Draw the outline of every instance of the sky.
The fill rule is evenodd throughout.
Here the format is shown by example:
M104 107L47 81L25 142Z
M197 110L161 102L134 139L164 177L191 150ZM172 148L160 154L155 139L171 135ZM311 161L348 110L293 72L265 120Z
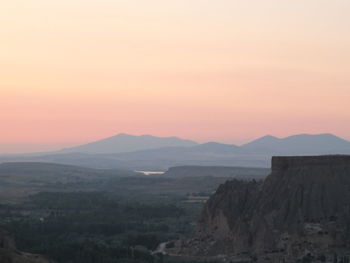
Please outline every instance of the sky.
M201 141L215 141L239 144L267 134L283 137L299 133L332 133L350 140L350 5L350 1L344 0L174 0L0 0L0 152L23 152L51 150L92 141L121 133L175 136Z

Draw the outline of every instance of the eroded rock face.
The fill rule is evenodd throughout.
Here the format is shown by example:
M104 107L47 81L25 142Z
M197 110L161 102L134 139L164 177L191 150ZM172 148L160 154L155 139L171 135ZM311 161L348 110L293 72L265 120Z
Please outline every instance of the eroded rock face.
M272 157L272 172L262 183L237 181L229 181L219 187L215 194L209 199L203 210L201 218L198 223L197 230L193 238L182 242L180 246L180 253L198 256L213 256L224 255L233 260L254 260L272 262L294 262L299 259L312 259L316 261L325 261L334 262L335 257L342 258L350 255L350 156L310 156L306 157Z

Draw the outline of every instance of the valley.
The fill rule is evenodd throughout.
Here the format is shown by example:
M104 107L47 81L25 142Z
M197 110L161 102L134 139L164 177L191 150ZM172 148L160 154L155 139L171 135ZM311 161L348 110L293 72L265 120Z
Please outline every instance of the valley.
M218 167L208 168L209 173L205 173L206 168L197 167L193 176L182 173L183 167L177 173L148 175L124 170L105 170L47 163L2 163L0 167L0 228L16 241L17 250L33 254L40 254L58 263L114 262L182 262L185 258L170 257L157 253L151 253L162 243L167 242L170 247L173 240L189 236L193 231L203 205L220 184L235 177L243 177L260 179L267 175L269 171L265 169L256 169L250 174L246 168L233 167L222 168ZM221 172L216 175L212 173L213 169Z
M251 144L241 147L210 143L181 147L170 147L112 154L71 153L34 156L36 155L1 157L8 162L0 163L0 236L4 241L0 253L0 262L13 261L18 253L18 263L34 262L77 263L102 263L123 262L127 263L238 262L280 262L293 263L326 262L335 263L334 258L340 263L347 263L350 257L348 246L349 218L348 208L349 168L349 155L295 156L272 157L272 168L250 166L253 155L244 150L245 158L241 156L244 147L251 148ZM266 143L285 145L291 139L295 145L295 138L283 140L267 137L256 142L258 148L266 154ZM246 164L241 166L223 165L232 161L228 156L233 156ZM310 141L315 140L316 146L307 149L323 149L328 144L319 145L317 136ZM337 141L346 148L348 143L330 136ZM309 148L314 142L307 142Z

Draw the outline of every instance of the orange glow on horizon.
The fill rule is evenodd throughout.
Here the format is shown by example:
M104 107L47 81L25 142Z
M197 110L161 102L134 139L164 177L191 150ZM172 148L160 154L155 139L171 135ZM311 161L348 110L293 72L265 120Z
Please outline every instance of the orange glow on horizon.
M37 150L76 144L111 136L117 133L148 134L159 136L176 136L202 141L216 141L238 143L267 134L283 136L299 133L332 133L350 140L350 20L348 13L350 2L345 0L324 1L320 0L301 1L261 0L244 1L156 0L87 1L77 0L30 1L12 0L4 3L0 13L0 70L1 122L0 143L6 151L20 151L20 145L38 145Z

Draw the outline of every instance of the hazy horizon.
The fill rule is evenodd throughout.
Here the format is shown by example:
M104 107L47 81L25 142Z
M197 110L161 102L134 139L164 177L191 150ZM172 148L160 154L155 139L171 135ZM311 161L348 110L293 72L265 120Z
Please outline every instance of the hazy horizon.
M297 135L305 134L312 135L327 134L326 132L324 133L318 133L316 134L306 133L290 134L286 136L278 136L271 134L266 134L256 137L247 139L243 141L220 141L213 139L202 140L198 140L194 138L188 138L180 137L175 135L163 136L156 136L152 134L135 134L121 133L113 134L109 136L96 138L89 141L73 142L68 142L58 143L52 142L41 144L43 143L10 143L6 144L0 143L0 154L12 154L48 152L53 151L58 151L67 148L74 147L97 141L101 140L117 135L121 134L125 134L133 136L144 136L142 135L153 136L163 138L171 137L175 137L186 140L191 140L200 144L204 143L213 142L226 144L230 144L240 146L265 136L273 136L282 139L290 136ZM333 134L334 135L350 142L350 138L346 138Z
M47 151L80 144L111 136L111 133L150 134L163 137L174 135L202 142L211 141L238 144L269 134L281 137L303 133L331 133L350 140L350 77L349 73L350 63L350 1L340 0L327 1L319 0L302 1L260 0L243 1L157 0L144 1L134 0L91 0L31 1L13 0L4 2L0 11L1 22L0 77L1 113L0 152Z
M350 263L350 0L34 0L10 0L1 2L0 18L0 262L33 263L96 263L129 262L137 263L230 262L273 263L277 262L326 263Z

